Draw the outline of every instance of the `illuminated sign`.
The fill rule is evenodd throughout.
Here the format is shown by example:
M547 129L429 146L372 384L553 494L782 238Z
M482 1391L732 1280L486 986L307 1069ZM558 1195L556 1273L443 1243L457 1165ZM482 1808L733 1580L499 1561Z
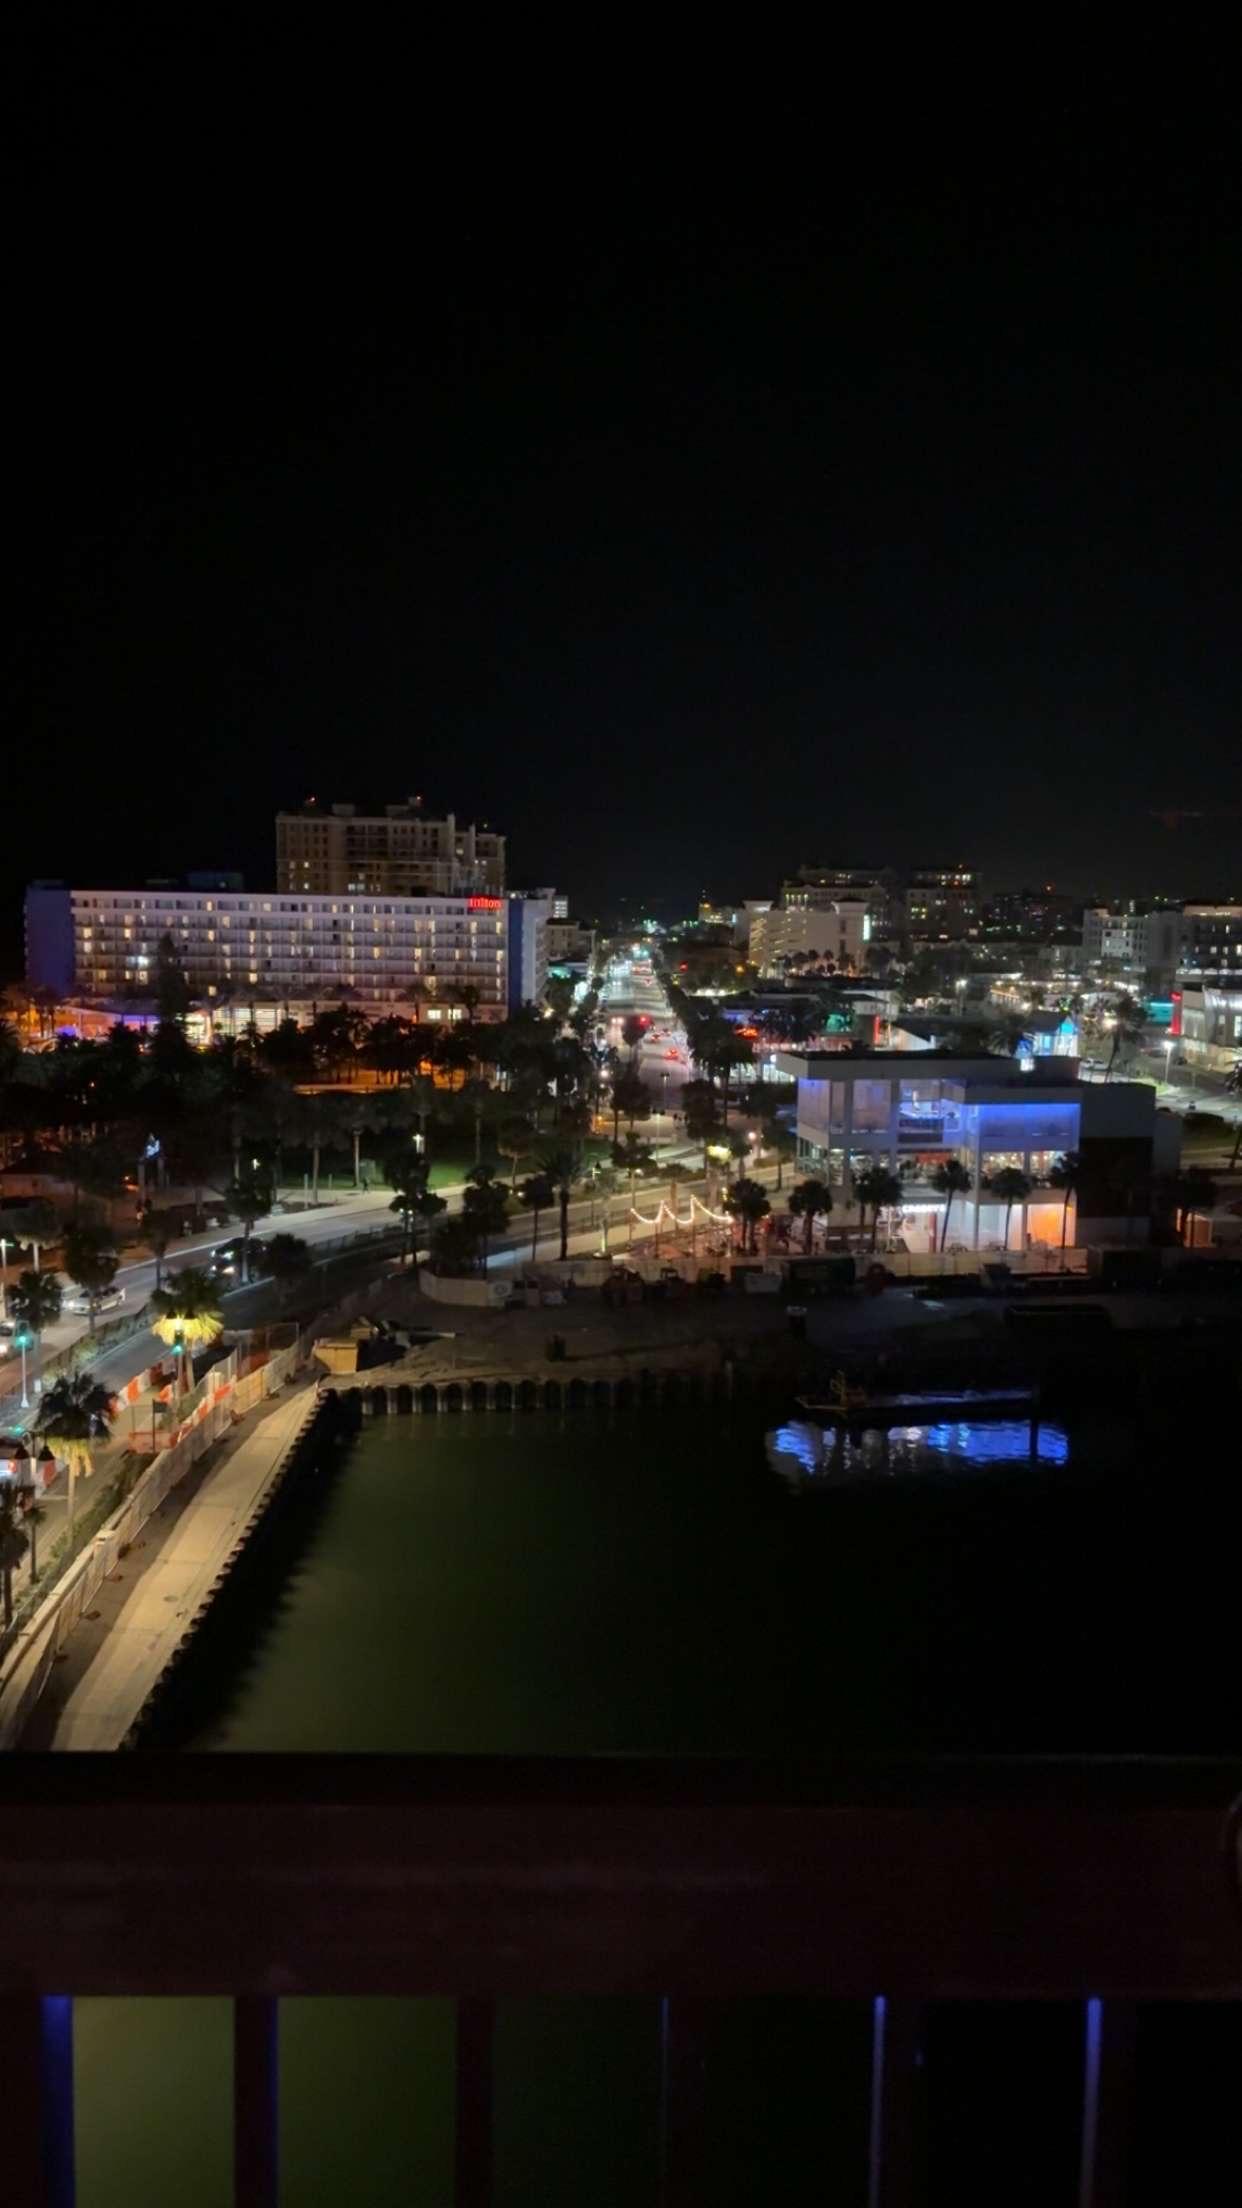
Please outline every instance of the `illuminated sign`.
M503 908L504 899L478 895L467 897L467 905L469 910L477 910L498 911Z

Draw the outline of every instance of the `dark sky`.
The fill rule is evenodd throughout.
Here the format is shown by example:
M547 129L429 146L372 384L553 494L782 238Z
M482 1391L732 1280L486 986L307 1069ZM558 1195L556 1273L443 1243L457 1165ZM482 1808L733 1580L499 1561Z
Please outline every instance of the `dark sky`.
M1232 74L1207 50L1119 85L1111 68L986 84L930 56L897 91L811 73L699 100L618 87L573 110L447 98L420 82L398 139L353 105L348 135L324 112L214 109L200 81L191 107L105 102L90 69L126 73L114 52L75 56L73 85L39 61L17 146L29 210L10 273L12 640L6 663L8 925L29 874L113 881L217 863L268 879L277 802L422 793L508 829L513 878L564 883L587 913L620 895L767 894L798 861L977 861L994 881L1242 895L1242 768L1238 726L1238 115L1214 87Z

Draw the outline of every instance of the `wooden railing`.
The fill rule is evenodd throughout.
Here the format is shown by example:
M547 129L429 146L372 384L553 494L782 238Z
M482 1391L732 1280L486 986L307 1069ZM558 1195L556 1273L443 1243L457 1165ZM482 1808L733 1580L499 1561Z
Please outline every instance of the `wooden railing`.
M1237 1825L1230 1808L1242 1767L1210 1762L780 1763L139 1756L9 1759L0 1804L0 1854L6 1899L0 1975L9 2112L5 2142L6 2199L62 2208L72 2199L71 2013L66 1993L234 1995L236 2199L275 2204L277 1992L457 1995L457 2203L481 2205L490 2196L491 2003L502 1994L659 1995L662 2045L662 2202L670 2208L701 2200L696 2153L703 2007L735 1996L813 1993L866 2002L871 2020L871 2086L867 2125L871 2208L917 2201L921 2023L930 2002L1071 1999L1082 2003L1080 2204L1122 2201L1129 2129L1128 2069L1136 2005L1151 2001L1242 2001L1242 1926L1237 1907Z

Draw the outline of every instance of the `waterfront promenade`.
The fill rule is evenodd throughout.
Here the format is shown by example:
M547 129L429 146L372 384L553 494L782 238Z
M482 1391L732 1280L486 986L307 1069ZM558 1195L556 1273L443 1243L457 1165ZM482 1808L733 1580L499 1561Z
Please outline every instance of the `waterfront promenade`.
M246 1419L238 1435L210 1454L156 1512L116 1575L101 1587L96 1615L79 1626L33 1717L25 1746L84 1751L118 1748L218 1576L315 1401L314 1380L306 1379Z

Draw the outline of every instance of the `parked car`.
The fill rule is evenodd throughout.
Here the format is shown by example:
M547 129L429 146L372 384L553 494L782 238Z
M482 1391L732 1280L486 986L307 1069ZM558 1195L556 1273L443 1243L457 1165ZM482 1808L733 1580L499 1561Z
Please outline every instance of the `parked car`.
M125 1289L114 1287L92 1297L87 1291L75 1287L64 1297L62 1309L65 1313L75 1315L89 1315L93 1309L96 1315L119 1308L125 1301Z

